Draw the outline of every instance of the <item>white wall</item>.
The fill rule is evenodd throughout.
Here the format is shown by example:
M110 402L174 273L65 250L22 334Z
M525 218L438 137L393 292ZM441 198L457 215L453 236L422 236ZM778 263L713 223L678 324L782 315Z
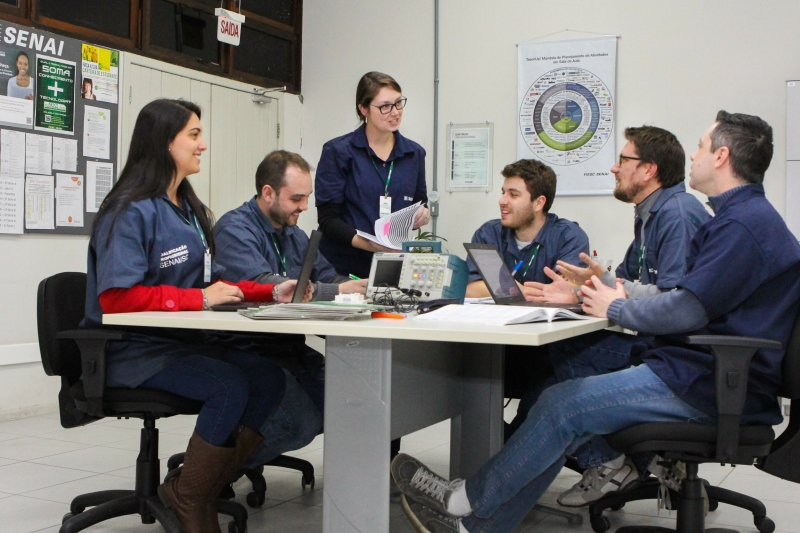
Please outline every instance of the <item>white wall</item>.
M784 213L785 98L783 81L800 77L800 2L751 2L740 0L694 0L648 1L618 0L538 2L527 0L440 0L440 85L439 164L440 188L446 169L444 139L446 123L494 122L494 188L491 193L442 193L438 233L449 239L451 252L465 253L459 243L468 241L475 229L487 219L496 218L502 166L516 159L516 43L567 29L618 35L617 148L624 146L623 127L650 123L674 131L689 156L719 109L760 115L774 127L776 153L765 183L767 195L779 212ZM428 170L432 162L433 0L409 0L398 2L304 0L303 85L304 104L303 155L315 165L325 141L355 128L354 97L356 82L364 72L377 69L391 74L398 80L409 100L401 131L428 149ZM609 197L563 197L556 200L551 211L580 223L589 235L592 248L618 262L632 238L632 207ZM313 227L316 218L307 216L303 228ZM586 36L575 31L557 36Z

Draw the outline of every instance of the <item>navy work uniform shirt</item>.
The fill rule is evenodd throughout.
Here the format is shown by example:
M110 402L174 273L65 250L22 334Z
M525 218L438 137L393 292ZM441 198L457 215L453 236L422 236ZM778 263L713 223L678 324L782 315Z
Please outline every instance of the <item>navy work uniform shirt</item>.
M395 132L395 145L388 159L384 161L377 157L369 146L363 125L354 131L325 143L315 176L316 207L329 203L344 205L343 220L349 225L366 233L375 234L374 223L379 217L379 200L384 194L390 167L393 163L391 179L388 186L388 194L392 200L391 211L395 212L418 202L427 203L427 194L425 178L425 150L418 144ZM351 273L363 278L368 277L373 253L334 241L323 235L319 249L340 275L346 276Z
M682 182L662 191L650 210L650 215L644 228L645 237L643 250L640 221L635 224L635 238L626 253L623 261L616 270L617 277L631 281L639 280L646 285L654 285L663 290L673 289L686 272L686 259L692 238L699 227L712 218L696 197L686 191L685 184ZM642 251L641 280L639 261Z
M193 221L192 209L184 202L184 217L179 216L167 196L163 195L131 203L114 219L114 212L106 213L93 231L88 250L86 312L82 327L95 328L102 326L102 310L99 304L99 294L114 288L128 289L136 285L151 286L167 285L185 289L204 288L204 246L196 227L185 220ZM130 341L111 343L107 359L107 386L135 387L157 373L178 357L187 353L199 355L215 353L219 348L201 345L196 331L161 328L138 328ZM221 269L216 267L211 278L216 279ZM108 233L113 221L114 225L110 238ZM190 349L186 343L194 343Z
M280 234L275 229L259 207L254 198L239 207L223 215L214 227L215 243L215 261L224 267L223 280L234 282L244 280L253 280L266 272L291 279L298 278L308 246L309 238L300 228L285 226ZM310 280L326 283L336 283L339 277L335 270L322 254L318 252Z
M678 287L695 295L705 309L709 322L703 333L763 338L780 341L785 349L798 311L800 292L800 246L780 216L766 199L762 185L749 184L710 199L717 215L700 228L692 240L687 263L687 274L677 283ZM716 416L713 356L709 353L677 346L668 346L644 352L642 359L680 398L701 411ZM743 412L744 422L750 424L776 424L782 420L776 396L781 379L781 362L786 350L761 350L754 355L749 369L748 392Z
M513 271L519 261L523 262L515 278L522 283L530 281L548 283L552 280L544 274L543 267L555 268L557 259L575 265L584 265L578 256L581 252L589 254L589 241L586 234L577 223L561 218L552 213L548 213L545 223L534 240L522 250L519 250L513 229L503 227L499 219L488 221L475 232L471 242L495 245L509 270ZM482 278L474 262L468 256L469 282L481 280ZM536 256L528 268L528 264L535 252Z

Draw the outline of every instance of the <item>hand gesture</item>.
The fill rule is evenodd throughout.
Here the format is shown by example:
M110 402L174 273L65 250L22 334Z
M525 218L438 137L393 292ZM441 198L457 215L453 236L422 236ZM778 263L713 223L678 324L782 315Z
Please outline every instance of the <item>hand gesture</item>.
M557 268L559 272L565 276L568 281L578 286L585 285L588 280L593 276L601 277L606 270L601 264L595 261L586 253L581 253L579 257L589 267L579 267L565 262L561 260L557 261Z
M570 283L548 267L544 267L544 272L553 282L546 284L535 282L525 282L522 289L527 301L551 303L578 303L578 298Z
M205 292L209 307L210 306L230 304L235 304L244 300L244 296L242 292L238 287L219 281L205 288Z
M611 288L602 283L597 276L592 276L591 280L581 287L581 292L584 297L582 308L587 314L602 318L606 318L609 305L616 299L626 299L627 295L626 291L620 279L616 279L614 288Z
M413 229L417 229L427 224L430 221L429 210L427 207L423 206L416 212L414 220Z

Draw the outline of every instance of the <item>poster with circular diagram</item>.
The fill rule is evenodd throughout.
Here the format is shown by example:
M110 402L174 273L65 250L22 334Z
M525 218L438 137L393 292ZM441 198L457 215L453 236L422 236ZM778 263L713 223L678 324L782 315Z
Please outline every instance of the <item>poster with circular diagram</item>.
M558 179L558 194L608 194L613 191L614 181L610 169L614 161L614 97L613 86L615 62L614 54L598 51L596 41L608 37L537 43L521 43L520 48L520 98L518 112L518 158L538 159L555 169ZM614 53L616 48L616 39L611 36Z

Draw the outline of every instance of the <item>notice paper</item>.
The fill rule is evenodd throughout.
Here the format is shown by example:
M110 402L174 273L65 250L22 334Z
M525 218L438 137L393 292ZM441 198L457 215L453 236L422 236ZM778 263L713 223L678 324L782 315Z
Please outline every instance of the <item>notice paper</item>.
M26 147L25 132L4 129L0 131L0 176L17 178L24 181L25 169L25 145Z
M110 130L111 126L110 113L109 110L86 105L84 111L84 131L83 156L101 159L110 159Z
M26 179L25 184L25 225L26 229L54 229L54 180L53 176L47 176L33 175L29 174Z
M113 163L108 163L96 162L88 161L86 171L86 195L87 201L86 212L98 212L100 206L113 185Z
M43 135L31 134L26 134L25 171L30 174L38 174L43 175L52 173L52 137Z
M15 178L0 176L0 233L13 234L23 234L24 205L24 178Z
M33 125L33 118L34 104L33 100L22 99L4 96L0 96L0 125L13 126L23 128L32 129Z
M52 166L54 169L65 170L73 172L77 171L77 157L78 141L73 139L59 138L53 138L53 145Z
M83 196L84 188L82 175L64 174L60 173L56 175L56 189L55 193L56 201L56 225L70 227L83 227Z

